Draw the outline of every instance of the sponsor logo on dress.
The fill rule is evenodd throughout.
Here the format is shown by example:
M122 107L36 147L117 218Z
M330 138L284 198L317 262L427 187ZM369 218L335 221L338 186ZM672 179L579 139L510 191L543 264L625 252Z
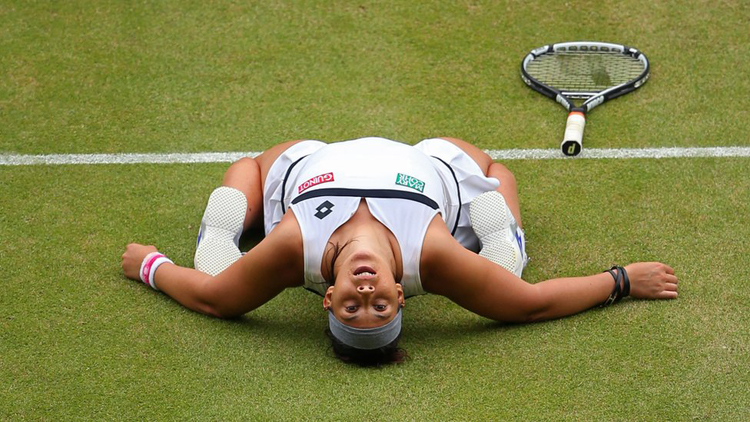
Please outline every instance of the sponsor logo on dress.
M316 206L316 210L317 212L313 215L318 218L322 220L333 212L333 207L336 206L327 200L326 200L317 207Z
M298 189L298 193L301 193L309 188L322 183L325 183L334 181L334 174L331 172L316 176L299 185Z
M424 191L425 183L419 179L415 178L415 177L399 173L398 172L397 178L395 183L398 185L403 186L422 192Z

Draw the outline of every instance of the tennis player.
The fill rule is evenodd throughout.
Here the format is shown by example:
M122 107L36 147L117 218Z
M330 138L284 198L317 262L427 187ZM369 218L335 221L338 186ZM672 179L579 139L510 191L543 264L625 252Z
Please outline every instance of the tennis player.
M403 308L407 297L429 293L442 295L470 311L493 320L520 323L564 317L597 306L607 306L627 296L645 299L676 299L678 282L673 269L663 263L636 263L588 276L554 279L530 285L520 278L528 260L515 178L508 169L471 144L455 138L431 138L412 146L381 138L366 138L329 144L317 141L295 141L276 145L254 159L246 157L231 165L224 177L223 184L211 194L201 224L193 269L176 266L153 246L129 244L121 259L125 275L160 290L192 310L222 318L235 317L256 309L287 288L301 286L322 296L322 304L328 315L328 331L336 355L344 361L366 366L402 361L406 353L397 346L401 332ZM254 227L265 229L265 238L243 256L238 247L240 234Z

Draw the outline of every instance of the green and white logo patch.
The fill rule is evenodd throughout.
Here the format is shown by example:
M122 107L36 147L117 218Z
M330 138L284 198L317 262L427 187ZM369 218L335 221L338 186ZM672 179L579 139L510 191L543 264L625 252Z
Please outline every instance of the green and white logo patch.
M395 184L403 186L422 192L424 191L425 183L419 179L415 177L404 174L398 173L397 178Z

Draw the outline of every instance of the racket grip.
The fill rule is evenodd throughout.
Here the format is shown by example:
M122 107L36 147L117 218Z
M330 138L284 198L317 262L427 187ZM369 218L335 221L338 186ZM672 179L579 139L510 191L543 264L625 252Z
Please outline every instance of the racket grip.
M582 149L582 140L585 123L585 117L583 113L578 111L573 111L568 115L564 137L561 147L562 151L565 155L572 156L578 155Z

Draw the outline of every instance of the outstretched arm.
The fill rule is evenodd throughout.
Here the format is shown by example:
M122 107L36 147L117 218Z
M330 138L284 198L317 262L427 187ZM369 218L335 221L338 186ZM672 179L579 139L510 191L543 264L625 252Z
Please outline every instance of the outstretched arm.
M155 286L186 307L205 314L220 317L232 317L244 314L260 306L270 300L286 288L301 285L303 270L301 234L293 216L290 212L276 228L273 232L243 257L221 273L214 277L190 268L186 268L167 263L160 265L154 275ZM139 272L142 261L147 254L156 251L156 247L134 244L129 244L122 258L123 271L128 278L140 280Z
M491 319L510 322L524 322L554 319L574 314L601 304L611 295L615 281L609 273L602 273L589 276L553 279L534 284L527 283L501 267L465 249L451 238L447 230L440 229L439 225L433 224L426 237L421 266L422 284L426 291L445 296L464 308ZM624 267L630 279L630 295L636 298L651 299L668 299L677 297L677 279L669 266L659 263L636 263Z

